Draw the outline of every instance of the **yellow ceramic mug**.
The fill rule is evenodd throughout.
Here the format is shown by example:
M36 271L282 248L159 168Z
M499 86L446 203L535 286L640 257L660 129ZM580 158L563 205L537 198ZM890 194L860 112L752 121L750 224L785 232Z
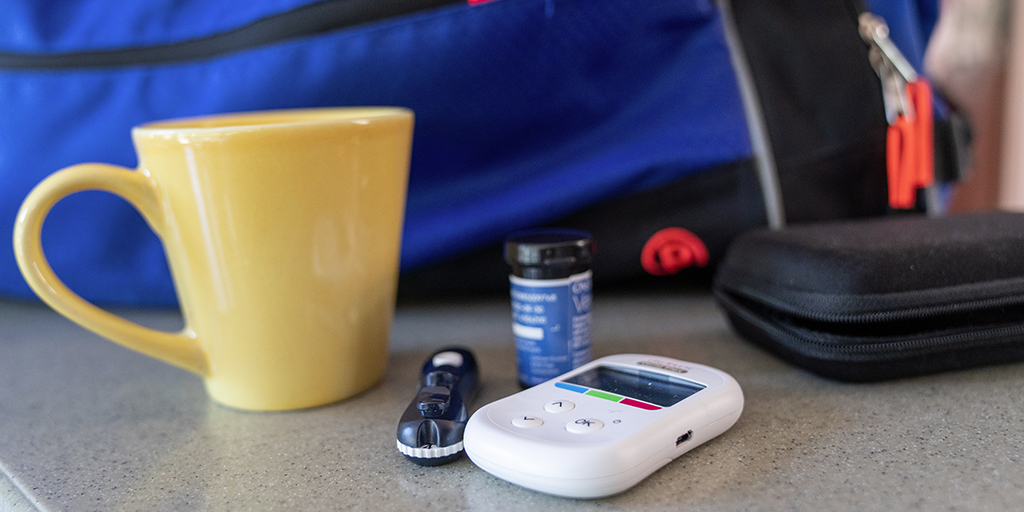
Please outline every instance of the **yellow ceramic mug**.
M246 410L279 410L311 407L343 399L370 387L382 376L387 360L389 331L394 307L413 122L412 112L398 108L340 108L243 113L153 123L134 128L131 134L140 160L136 171L105 164L82 164L62 170L42 181L25 200L15 225L14 244L19 267L32 288L51 307L79 324L118 343L202 375L209 395L219 403ZM163 242L186 324L182 332L168 333L145 328L95 307L72 292L55 276L42 251L39 234L45 217L56 201L72 193L92 189L120 195L138 209Z

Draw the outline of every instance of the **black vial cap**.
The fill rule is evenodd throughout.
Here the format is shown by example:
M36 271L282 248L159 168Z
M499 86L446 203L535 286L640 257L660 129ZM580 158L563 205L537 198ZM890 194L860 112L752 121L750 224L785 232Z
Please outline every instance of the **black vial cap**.
M505 244L505 260L512 268L513 275L529 279L554 279L565 278L589 270L595 249L595 245L590 233L581 230L549 228L515 232L507 238Z

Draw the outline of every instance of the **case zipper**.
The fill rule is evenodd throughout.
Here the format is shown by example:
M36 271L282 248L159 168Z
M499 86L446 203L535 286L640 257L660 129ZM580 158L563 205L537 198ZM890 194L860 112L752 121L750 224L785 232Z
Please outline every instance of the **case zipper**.
M1024 304L1024 294L1019 294L967 301L952 300L946 304L931 306L919 306L883 311L860 313L827 313L819 311L813 311L806 307L802 309L772 297L749 291L741 292L733 290L728 292L721 291L722 294L737 294L775 310L809 320L834 323L866 323L921 319L933 316L954 313L965 313L978 312L988 309Z
M240 27L223 32L179 42L139 47L54 54L35 54L0 52L0 69L13 70L54 70L127 67L145 65L156 65L207 59L300 37L315 35L455 4L464 4L467 0L325 0L259 19Z
M786 347L804 355L808 355L808 348L812 347L823 354L855 355L884 355L890 353L899 353L906 356L908 350L932 349L952 346L958 349L998 344L995 340L1002 340L1011 336L1024 337L1024 325L1016 325L991 328L968 332L916 339L909 339L893 341L859 342L852 341L843 343L826 341L802 335L765 320L743 305L738 303L727 293L716 291L717 298L722 302L729 305L727 310L742 317L762 331L775 333L772 337L776 341L787 340Z

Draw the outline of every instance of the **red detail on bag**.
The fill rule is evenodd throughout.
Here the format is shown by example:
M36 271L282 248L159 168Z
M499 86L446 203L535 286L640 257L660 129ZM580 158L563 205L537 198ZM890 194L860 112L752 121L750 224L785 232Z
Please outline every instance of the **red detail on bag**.
M497 0L467 0L468 5L477 5L491 2Z
M930 85L924 78L906 84L906 95L914 110L914 118L910 119L902 114L888 127L886 152L889 195L889 203L891 207L901 209L913 208L916 202L916 193L918 189L930 186L934 180L933 126L932 97Z
M702 240L691 232L681 228L674 227L661 230L654 234L647 242L641 251L641 263L645 271L652 275L661 276L674 274L685 268L693 266L700 267L706 266L709 261L709 253Z

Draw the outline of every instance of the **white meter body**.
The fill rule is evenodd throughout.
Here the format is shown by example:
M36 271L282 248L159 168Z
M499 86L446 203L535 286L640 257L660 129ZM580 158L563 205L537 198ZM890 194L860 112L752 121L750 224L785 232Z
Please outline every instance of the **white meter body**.
M740 386L729 374L710 367L658 356L625 354L602 358L555 378L483 407L470 418L465 430L464 445L467 455L480 468L502 479L537 491L565 497L588 498L607 496L626 490L680 455L726 431L736 422L742 411L744 400Z

